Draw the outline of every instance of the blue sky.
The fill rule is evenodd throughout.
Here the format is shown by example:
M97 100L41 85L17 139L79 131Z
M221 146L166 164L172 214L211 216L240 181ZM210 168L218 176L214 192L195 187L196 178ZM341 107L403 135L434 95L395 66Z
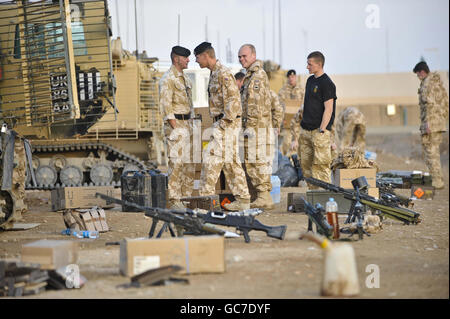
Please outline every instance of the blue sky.
M283 69L295 68L301 73L306 73L306 54L315 50L323 51L326 58L325 71L331 74L403 72L409 72L423 55L432 69L449 70L449 2L445 0L367 0L321 0L315 1L293 0L281 0L281 42L282 54L280 60L278 5L278 0L165 0L137 0L138 41L141 52L144 48L150 56L155 56L162 60L168 60L171 47L178 44L178 14L181 22L180 44L192 50L196 45L205 40L205 24L208 19L208 40L212 42L221 60L226 62L226 47L228 39L230 39L233 62L237 64L237 52L241 44L251 43L256 46L258 59L271 59L282 64ZM133 51L136 46L135 35L134 0L109 0L114 36L120 35L126 48ZM191 56L190 68L196 66L195 58Z

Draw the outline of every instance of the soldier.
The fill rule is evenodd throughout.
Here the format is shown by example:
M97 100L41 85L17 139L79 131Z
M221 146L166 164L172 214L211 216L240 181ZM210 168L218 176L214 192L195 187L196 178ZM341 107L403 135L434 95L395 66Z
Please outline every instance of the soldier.
M281 129L284 112L278 96L272 89L270 89L271 99L271 111L272 123L272 127L276 129L277 134L279 134ZM233 76L235 77L238 88L240 90L243 84L245 75L243 72L238 72Z
M313 177L329 183L331 182L331 171L330 167L331 163L331 131L334 120L336 100L336 88L334 84L323 69L325 58L321 52L315 51L308 55L307 60L307 69L311 75L306 82L303 116L301 123L300 136L300 140L301 166L305 177Z
M274 136L273 143L277 142L277 137L280 133L284 113L282 106L280 102L277 94L270 88L271 102L271 116L272 126L275 130L276 136ZM245 74L241 72L235 74L236 83L240 91L244 81ZM273 154L275 157L275 151L278 147L274 147ZM273 164L273 157L269 163Z
M214 49L209 42L203 42L194 49L194 53L196 57L196 61L201 68L208 68L211 72L208 86L209 104L210 114L214 121L212 128L213 132L204 154L201 177L200 195L205 196L215 194L215 185L223 168L226 180L236 200L223 206L226 210L237 211L250 208L250 197L244 171L242 167L236 150L238 146L237 140L241 127L241 120L242 110L239 93L236 83L230 70L222 65L216 58ZM230 138L233 139L230 146Z
M366 121L364 116L357 108L353 107L348 107L338 114L335 125L335 143L337 147L337 151L340 152L346 147L358 147L364 154L365 148L365 143Z
M300 129L300 124L303 117L303 106L301 106L297 112L291 120L290 125L291 144L290 151L292 151L299 153L298 149L299 145Z
M257 198L250 205L251 208L256 208L273 209L273 202L270 193L272 188L271 181L274 134L272 128L272 99L267 75L263 68L263 62L256 59L256 51L254 46L250 44L244 44L239 51L239 60L242 66L247 70L241 90L241 96L243 112L243 127L245 136L244 147L245 168L250 180L257 192Z
M286 107L286 100L294 100L303 101L304 97L304 89L301 87L295 70L291 69L286 73L287 81L285 84L280 90L278 94L281 103L283 108L283 112L285 113ZM292 147L291 143L292 139L292 130L289 130L289 128L286 128L281 131L281 135L283 140L281 147L282 154L287 156L292 151ZM298 125L299 127L300 122L299 120ZM290 123L292 125L292 119Z
M234 79L235 78L238 89L240 90L243 84L244 78L245 78L245 74L242 72L238 72L234 75Z
M182 71L187 68L191 52L187 49L179 46L172 47L171 56L172 64L170 68L163 76L160 81L160 104L164 117L164 133L167 143L168 159L168 207L178 209L185 208L180 199L183 197L187 197L191 196L194 183L195 171L195 167L190 158L190 149L192 134L192 121L194 113L193 109L191 89L192 85L189 79Z
M440 77L437 72L430 72L428 65L424 62L420 62L414 67L413 71L421 81L418 92L419 96L420 114L421 124L420 128L422 145L426 164L432 176L432 184L436 189L440 189L444 188L444 182L442 173L439 148L442 141L442 133L446 131L446 126L448 115L449 102L448 101L448 96Z

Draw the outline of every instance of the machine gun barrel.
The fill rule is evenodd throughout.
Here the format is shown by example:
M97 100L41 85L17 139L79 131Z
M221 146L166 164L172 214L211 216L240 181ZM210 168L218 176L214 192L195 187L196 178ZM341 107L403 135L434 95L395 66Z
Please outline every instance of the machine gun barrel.
M130 202L117 199L100 193L96 193L96 197L99 197L107 201L136 208L145 212L145 215L150 217L154 220L151 229L154 230L158 221L162 221L166 223L172 223L183 228L196 235L209 234L213 233L223 235L225 232L219 229L215 229L207 225L201 220L197 218L189 216L183 216L179 214L175 214L175 212L181 213L185 214L183 210L172 210L166 209L141 206L137 204Z
M401 207L394 203L387 203L382 199L377 199L367 194L360 193L360 202L365 205L378 210L387 217L404 222L406 224L412 223L417 224L421 221L420 214L407 208ZM355 192L350 191L338 186L331 184L325 182L311 177L305 177L305 181L311 184L333 192L339 193L343 194L346 199L354 201L356 200L356 196Z
M259 210L252 209L254 210L248 210L241 212L226 214L222 212L212 212L204 213L194 212L191 210L186 210L185 214L193 215L201 219L206 223L225 226L229 227L233 227L242 232L247 243L250 242L249 231L253 230L266 232L267 236L278 239L283 240L284 238L287 227L286 225L276 226L268 226L263 224L256 219L255 216ZM180 212L176 212L175 214L180 214Z
M252 230L263 231L270 237L283 240L287 227L286 225L276 226L268 226L263 224L249 213L256 213L256 210L243 211L243 214L235 214L237 213L226 214L219 212L198 213L189 208L177 210L158 208L146 207L125 201L119 200L96 192L96 196L115 203L133 207L146 212L147 216L151 217L155 220L160 220L166 222L173 222L174 224L182 226L194 234L199 234L203 232L217 233L219 231L225 232L221 230L213 228L209 224L226 226L235 228L243 233L246 242L250 243L250 238L248 233ZM154 232L157 223L154 222L151 227L150 234Z

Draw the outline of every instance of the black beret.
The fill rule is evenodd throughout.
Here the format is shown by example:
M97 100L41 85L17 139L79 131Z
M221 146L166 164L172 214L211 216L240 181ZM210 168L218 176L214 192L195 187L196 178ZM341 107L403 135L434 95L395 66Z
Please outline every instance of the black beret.
M197 55L202 53L206 50L212 48L211 43L207 42L202 42L201 44L197 46L194 50L194 55Z
M174 46L171 53L173 53L177 55L186 57L190 56L191 53L190 50L187 49L183 47L179 46Z
M288 71L286 75L288 77L291 75L296 75L296 71L292 69Z

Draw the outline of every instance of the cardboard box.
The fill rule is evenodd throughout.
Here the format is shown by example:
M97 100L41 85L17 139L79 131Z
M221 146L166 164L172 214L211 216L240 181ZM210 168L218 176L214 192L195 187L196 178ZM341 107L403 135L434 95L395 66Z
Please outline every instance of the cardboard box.
M41 269L55 270L57 268L76 263L78 259L78 243L70 240L41 240L22 245L21 258L23 262L37 263L41 265Z
M126 276L133 276L148 270L170 265L178 265L184 268L181 273L187 274L200 273L223 273L225 269L224 236L210 235L212 236L187 236L179 238L137 239L126 239L121 242L120 249L120 273Z
M365 176L369 185L369 188L376 188L376 168L363 168L361 169L337 169L332 175L332 181L334 185L339 186L346 189L353 189L353 185L352 185L351 181L361 176Z
M104 200L95 196L95 193L98 192L121 200L121 193L120 188L116 189L112 186L94 186L92 187L68 187L53 189L51 192L52 211L62 210L72 208L90 208L94 206L98 206L103 208L114 207L114 203L108 203Z

